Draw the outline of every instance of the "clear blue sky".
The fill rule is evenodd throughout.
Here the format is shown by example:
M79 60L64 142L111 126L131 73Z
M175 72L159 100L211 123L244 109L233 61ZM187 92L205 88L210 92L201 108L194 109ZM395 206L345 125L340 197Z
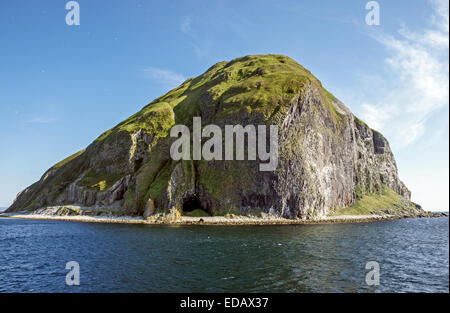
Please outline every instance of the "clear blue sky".
M292 1L137 1L102 1L80 0L80 26L68 26L65 22L65 1L47 0L34 1L12 0L0 3L0 206L9 206L18 192L39 179L46 169L67 156L85 147L98 136L186 78L199 75L216 62L250 54L278 53L288 55L312 71L328 89L371 126L383 132L390 142L396 157L401 177L412 191L413 199L429 210L449 210L448 66L448 4L444 1L410 0L380 1L380 26L366 26L366 0Z

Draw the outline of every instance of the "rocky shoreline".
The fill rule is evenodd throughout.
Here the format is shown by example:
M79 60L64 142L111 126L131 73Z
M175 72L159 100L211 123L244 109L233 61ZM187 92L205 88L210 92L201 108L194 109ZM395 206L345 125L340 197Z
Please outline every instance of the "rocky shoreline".
M409 218L427 218L448 217L448 213L437 213L429 212L419 215L407 215L403 216L395 215L342 215L328 216L320 218L304 220L296 219L287 219L280 217L267 215L262 217L250 216L220 216L198 217L181 216L176 218L168 215L157 215L149 218L126 216L89 216L85 215L73 216L47 215L43 214L35 214L27 212L17 212L15 213L4 213L0 214L0 218L34 219L43 220L53 220L79 222L106 223L136 224L151 225L222 225L226 226L237 225L295 225L318 224L355 223L382 221Z

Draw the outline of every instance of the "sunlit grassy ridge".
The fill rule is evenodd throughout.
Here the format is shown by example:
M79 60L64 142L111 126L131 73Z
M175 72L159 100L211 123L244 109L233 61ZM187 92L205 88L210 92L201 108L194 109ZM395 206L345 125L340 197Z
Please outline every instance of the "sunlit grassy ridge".
M223 117L229 114L241 111L261 113L267 119L278 110L280 105L288 103L310 82L321 88L321 82L306 69L291 58L281 55L251 55L235 59L229 62L220 62L211 67L203 74L195 78L188 79L178 87L153 101L140 111L100 136L97 140L103 140L113 131L125 130L130 132L142 129L154 134L158 137L165 137L173 124L191 124L193 116L199 116L201 112L200 104L207 106L217 108L216 117ZM331 103L336 98L330 93L324 89L324 97L329 102L334 114L338 114ZM206 94L210 95L209 99L202 99Z
M79 151L72 155L59 162L52 167L52 169L56 169L66 164L72 160L79 156L85 152L85 149Z
M414 204L409 201L407 201L402 197L391 189L384 185L380 194L374 194L364 195L361 199L357 200L355 204L349 207L336 210L332 215L359 215L382 214L392 214L396 215L403 211L406 213L411 210L415 210Z
M90 169L89 169L79 184L82 186L92 189L95 189L99 191L103 191L110 187L118 180L122 177L120 174L108 173L97 173Z

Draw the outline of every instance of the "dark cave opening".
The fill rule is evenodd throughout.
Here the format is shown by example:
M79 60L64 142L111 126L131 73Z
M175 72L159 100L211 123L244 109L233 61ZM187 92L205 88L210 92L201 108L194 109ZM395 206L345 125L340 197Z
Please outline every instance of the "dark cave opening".
M199 198L195 195L191 195L191 196L183 200L183 212L189 212L193 211L197 209L202 209L201 203Z
M141 166L143 162L143 159L136 159L134 162L134 172L137 172Z

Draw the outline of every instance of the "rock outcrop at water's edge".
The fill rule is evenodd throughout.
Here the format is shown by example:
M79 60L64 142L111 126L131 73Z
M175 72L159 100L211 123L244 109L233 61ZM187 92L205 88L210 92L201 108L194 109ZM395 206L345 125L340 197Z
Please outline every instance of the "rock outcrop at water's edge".
M229 62L217 63L200 76L189 80L147 105L142 110L103 134L85 149L51 167L39 181L19 193L8 212L40 209L52 206L76 205L114 211L123 215L151 215L164 212L174 214L199 208L211 215L267 213L291 219L304 219L321 217L353 205L359 199L367 195L382 194L387 188L400 196L399 208L406 205L410 213L419 214L424 211L410 202L410 192L398 177L396 162L386 139L352 114L346 106L327 91L310 72L288 57L279 55L257 55L238 58ZM169 137L170 128L177 123L191 126L193 116L201 116L203 125L215 124L224 129L224 125L279 125L279 162L274 172L259 172L259 161L172 161L169 150L174 138Z

